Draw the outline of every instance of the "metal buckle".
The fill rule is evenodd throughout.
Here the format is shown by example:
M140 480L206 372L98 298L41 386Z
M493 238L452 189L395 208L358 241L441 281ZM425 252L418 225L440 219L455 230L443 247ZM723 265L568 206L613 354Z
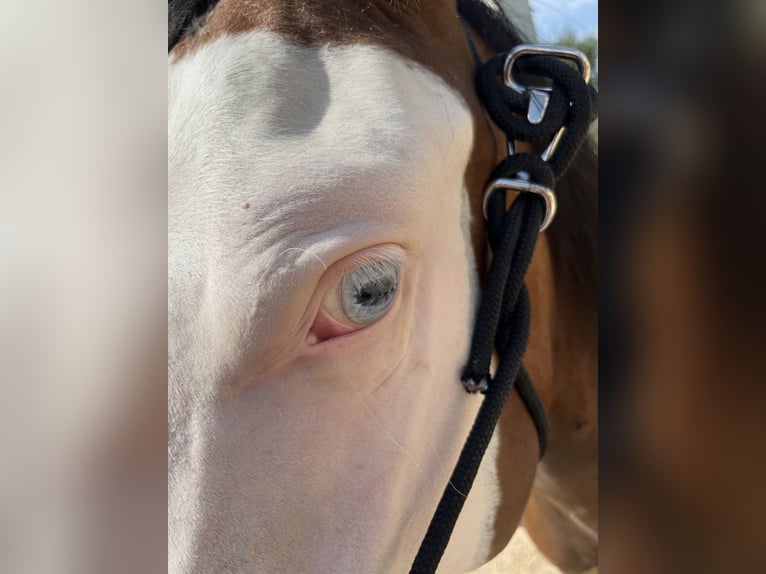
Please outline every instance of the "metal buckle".
M578 64L582 73L585 83L590 82L591 70L591 65L584 53L576 49L557 45L535 44L520 44L509 51L505 61L504 67L503 78L506 85L518 92L521 93L531 88L517 83L513 79L512 74L513 66L519 57L526 55L543 55L572 60ZM550 88L542 87L536 88L550 91Z
M540 232L544 231L551 223L555 216L557 208L557 200L554 192L550 188L522 179L515 179L498 178L490 183L485 192L483 202L483 211L485 219L488 219L487 209L489 200L493 193L498 190L533 193L542 197L545 203L545 214L540 227Z
M542 55L571 60L578 64L585 83L589 83L591 74L591 65L587 57L582 51L572 48L555 45L537 44L521 44L509 51L504 64L503 77L505 85L519 93L530 92L530 101L526 119L532 124L539 124L542 120L546 111L552 88L544 86L524 86L513 80L513 67L519 58L526 55ZM555 135L541 156L544 161L548 161L558 145L566 129L562 127Z
M571 48L553 45L535 44L523 44L515 47L507 55L504 66L503 77L505 85L519 93L529 92L530 96L527 120L532 124L539 124L544 118L550 98L552 88L544 86L524 86L514 81L512 71L517 60L523 55L543 55L576 61L586 83L590 81L591 67L589 60L581 51ZM530 182L525 172L520 172L517 178L510 179L500 178L491 182L485 190L483 201L484 218L487 219L487 205L492 194L499 189L507 191L534 193L542 197L546 208L540 231L544 231L553 221L557 208L557 201L554 191L544 186ZM561 127L541 155L542 161L548 161L555 151L565 132L565 128ZM515 146L513 140L508 140L509 155L515 155Z

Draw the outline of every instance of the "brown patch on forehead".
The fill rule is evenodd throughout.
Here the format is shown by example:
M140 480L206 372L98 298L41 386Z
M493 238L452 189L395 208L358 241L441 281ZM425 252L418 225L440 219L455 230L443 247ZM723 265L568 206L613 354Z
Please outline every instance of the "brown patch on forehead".
M494 131L484 113L474 89L474 65L454 0L257 0L220 0L213 9L182 38L170 54L178 60L220 37L241 34L255 30L270 31L301 45L314 46L328 44L365 44L385 47L431 70L462 96L474 119L474 146L465 177L473 216L472 241L479 269L484 269L485 257L484 227L482 212L482 192L488 176L496 162L498 146ZM474 36L481 49L481 41Z
M221 36L242 34L254 30L268 30L298 44L312 46L327 44L373 44L389 48L433 70L461 92L465 86L461 76L468 76L469 84L472 79L471 63L454 3L448 0L336 0L332 1L312 0L220 0L211 11L182 38L170 54L179 59Z
M386 37L414 15L423 14L430 8L446 8L449 3L436 0L422 2L391 2L387 0L371 0L364 2L353 0L320 1L314 0L220 0L203 19L203 25L196 30L197 36L191 43L208 41L224 34L237 34L256 29L267 29L303 44L315 45L330 42L342 43L366 41L386 42Z

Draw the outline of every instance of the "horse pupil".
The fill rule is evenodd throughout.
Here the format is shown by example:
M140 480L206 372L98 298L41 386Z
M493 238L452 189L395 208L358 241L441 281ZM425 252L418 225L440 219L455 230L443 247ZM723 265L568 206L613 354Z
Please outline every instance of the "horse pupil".
M362 306L367 307L375 306L386 300L391 293L393 287L389 287L387 290L376 293L371 292L375 290L374 286L369 286L369 285L359 289L355 295L355 299L356 303Z
M357 296L357 303L364 304L368 303L372 297L372 296L369 292L365 291L360 291Z

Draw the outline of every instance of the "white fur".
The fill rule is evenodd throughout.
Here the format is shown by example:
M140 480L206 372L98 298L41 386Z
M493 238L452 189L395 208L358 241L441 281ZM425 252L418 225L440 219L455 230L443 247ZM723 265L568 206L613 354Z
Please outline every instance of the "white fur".
M169 66L168 337L169 422L168 572L237 572L386 573L407 571L481 401L464 393L458 376L468 351L477 276L468 241L463 177L474 136L471 117L461 98L432 73L378 46L302 48L263 31L221 38ZM383 319L363 332L307 349L304 344L320 292L328 287L334 263L349 255L383 243L401 251L405 260L397 302ZM497 496L473 494L459 525L461 547L449 549L441 572L465 572L482 560L488 542L479 535L497 505ZM492 476L478 480L477 487L492 483Z

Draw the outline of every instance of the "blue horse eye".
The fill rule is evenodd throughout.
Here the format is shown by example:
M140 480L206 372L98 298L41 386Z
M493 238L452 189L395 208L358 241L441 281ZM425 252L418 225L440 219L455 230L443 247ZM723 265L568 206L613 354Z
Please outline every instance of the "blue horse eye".
M389 310L395 299L399 281L399 269L396 263L389 261L373 261L346 272L343 278L340 295L341 299L341 306L347 318L355 324L366 325L373 323L384 315Z

